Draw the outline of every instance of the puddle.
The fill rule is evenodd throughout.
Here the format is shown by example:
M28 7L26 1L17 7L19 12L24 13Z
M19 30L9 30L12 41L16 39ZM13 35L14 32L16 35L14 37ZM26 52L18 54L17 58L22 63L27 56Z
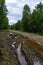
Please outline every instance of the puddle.
M38 61L33 64L35 65L41 65L39 61Z
M33 61L34 65L41 65L41 64L38 58L36 56Z
M16 39L19 37L15 36L15 40Z
M21 65L27 65L27 63L24 56L21 55L21 43L20 43L17 49L17 53L18 59Z
M16 48L15 47L16 42L13 42L12 47Z

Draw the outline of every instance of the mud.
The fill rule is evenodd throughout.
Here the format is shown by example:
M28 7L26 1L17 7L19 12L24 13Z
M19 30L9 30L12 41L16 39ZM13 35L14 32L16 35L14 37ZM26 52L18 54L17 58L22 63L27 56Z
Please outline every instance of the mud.
M28 64L26 65L43 65L43 46L42 46L38 44L36 44L38 43L34 41L29 39L28 37L25 37L21 34L13 32L10 32L6 31L8 32L4 31L5 32L1 31L0 34L0 65L22 65L26 64L24 65ZM24 57L25 61L22 59L22 61L20 62L23 62L24 61L24 64L19 62L21 61L19 59L18 56L19 56L17 52L18 47L19 49L19 44L21 43L21 47L20 54L21 52L20 57L24 58L22 57Z

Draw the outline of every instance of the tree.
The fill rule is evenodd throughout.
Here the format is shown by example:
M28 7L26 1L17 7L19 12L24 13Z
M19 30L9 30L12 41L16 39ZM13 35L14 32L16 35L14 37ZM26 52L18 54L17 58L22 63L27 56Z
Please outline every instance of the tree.
M35 6L36 10L37 11L39 12L37 13L43 12L43 5L40 1L39 5L38 3L36 7Z
M22 25L22 21L18 20L18 21L15 25L15 29L18 30L22 31L23 30Z
M36 8L33 10L31 21L31 28L32 32L38 33L36 32L40 33L43 32L43 4L42 3L38 3L40 4L36 4L38 5L34 7Z
M5 5L5 0L0 0L0 29L7 29L8 27L8 21L7 14L8 12Z
M28 31L29 25L28 27L30 16L30 9L28 5L26 4L23 9L23 15L22 19L23 27L24 31Z

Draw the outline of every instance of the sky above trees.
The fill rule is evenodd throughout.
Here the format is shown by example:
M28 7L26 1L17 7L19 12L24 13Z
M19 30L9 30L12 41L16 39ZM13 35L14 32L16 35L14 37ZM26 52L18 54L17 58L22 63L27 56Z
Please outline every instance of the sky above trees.
M14 24L15 23L22 18L22 14L23 8L25 4L28 4L31 10L31 12L32 12L36 5L40 2L42 2L43 4L43 0L4 0L6 1L6 5L8 10L8 15L7 15L9 20L9 24Z

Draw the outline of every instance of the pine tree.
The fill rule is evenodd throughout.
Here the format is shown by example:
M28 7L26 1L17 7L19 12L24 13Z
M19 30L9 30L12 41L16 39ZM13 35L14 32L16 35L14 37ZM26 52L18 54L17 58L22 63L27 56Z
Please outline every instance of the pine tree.
M7 29L8 27L8 23L7 12L8 12L6 8L5 1L6 0L0 0L0 29Z

